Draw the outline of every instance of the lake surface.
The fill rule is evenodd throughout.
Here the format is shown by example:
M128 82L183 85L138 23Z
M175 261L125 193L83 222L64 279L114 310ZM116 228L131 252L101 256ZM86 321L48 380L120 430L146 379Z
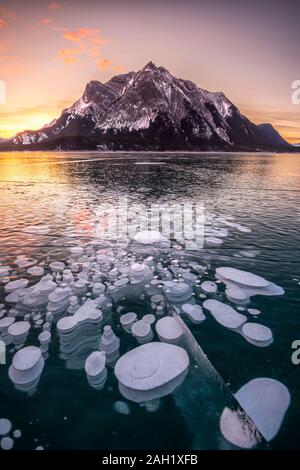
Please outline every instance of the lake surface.
M45 152L39 153L0 153L0 266L11 266L10 280L27 278L32 286L40 279L27 273L30 263L44 267L46 273L51 272L48 264L54 261L67 261L72 247L79 246L90 253L96 249L104 254L116 248L127 253L130 248L130 240L99 240L99 227L108 222L99 209L104 204L115 206L126 199L130 205L139 204L147 208L151 204L204 204L204 212L216 220L226 218L246 227L245 231L231 229L219 247L206 246L192 251L186 250L180 241L171 240L170 253L164 252L164 268L172 266L171 261L181 256L181 261L194 261L208 266L200 281L215 280L215 268L227 266L255 273L282 287L286 293L281 296L254 296L247 307L259 309L262 314L250 319L267 326L272 330L274 341L267 347L255 347L238 334L223 327L207 312L205 321L200 325L189 325L198 342L231 391L235 392L248 381L257 377L274 378L286 385L291 395L291 404L278 434L270 444L272 448L300 448L300 366L292 363L292 342L300 339L300 154L285 154L159 153L111 153ZM205 402L197 402L197 390L193 389L193 369L189 373L189 381L172 395L162 398L158 409L151 412L139 404L128 402L121 396L111 369L104 390L96 391L88 385L84 371L66 367L65 361L59 357L59 343L53 326L49 355L35 394L30 396L16 390L8 378L7 366L0 365L0 417L11 419L14 429L21 429L23 435L15 441L15 448L35 449L38 445L51 449L91 448L96 449L157 448L161 449L226 448L225 440L211 441L200 424ZM121 330L115 305L111 325L121 340L121 353L138 344ZM25 343L38 345L37 336L42 330L34 324ZM126 401L131 412L127 415L116 412L115 401ZM149 305L126 305L124 309L149 313ZM10 308L5 301L4 285L9 279L2 278L0 297L5 309ZM7 365L11 363L15 348L11 344L7 348ZM144 254L135 253L136 260L142 262ZM193 397L193 410L189 409L190 393Z

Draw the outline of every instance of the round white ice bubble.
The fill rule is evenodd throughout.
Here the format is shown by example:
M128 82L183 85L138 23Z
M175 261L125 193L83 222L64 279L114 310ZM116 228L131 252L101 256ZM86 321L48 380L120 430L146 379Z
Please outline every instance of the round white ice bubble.
M221 267L216 269L217 277L230 281L235 282L244 286L256 288L262 288L267 287L270 283L269 281L259 276L252 273L240 270L235 268L225 267Z
M200 286L203 291L204 292L208 294L215 294L217 291L217 286L215 282L209 281L204 281Z
M49 266L51 270L55 271L60 272L64 270L65 266L64 262L57 261L55 261L51 263L50 262Z
M290 404L291 399L289 391L285 385L275 379L267 378L257 378L252 380L239 389L235 396L237 400L248 415L253 421L262 435L268 441L272 440L277 435L287 410Z
M5 277L9 275L9 273L12 269L11 267L7 266L0 266L0 277Z
M119 287L121 287L127 284L128 284L129 281L128 278L122 278L118 279L116 282L115 280L114 286Z
M27 271L30 275L35 276L42 276L44 273L44 268L40 266L34 266L30 268Z
M132 324L131 330L132 334L137 340L144 341L151 341L153 337L153 333L151 329L151 325L150 324L143 321L144 320L140 320Z
M147 400L158 398L172 392L180 383L184 378L189 366L189 356L183 348L173 345L165 343L151 342L138 347L128 352L119 359L114 370L119 383L128 390L143 392L137 395L130 393L132 401L143 402ZM149 394L150 390L154 392Z
M255 316L260 314L261 313L260 310L252 308L248 308L247 311L248 313Z
M12 281L6 284L4 289L6 293L10 293L18 289L26 288L28 286L29 282L27 279L17 279L19 280Z
M137 319L137 314L134 312L129 312L120 316L120 322L123 328L128 332L130 332L133 324Z
M15 321L15 318L13 317L5 317L0 319L0 332L6 331Z
M218 323L225 327L232 329L236 329L240 327L244 323L247 321L247 317L239 313L231 307L221 302L216 300L211 299L204 301L203 306L208 310Z
M105 368L106 360L106 356L104 352L100 351L94 351L94 352L90 354L86 360L85 365L85 370L87 375L91 377L94 377L100 375L98 374L102 374Z
M11 430L12 426L12 424L9 420L5 418L1 418L0 421L0 436L4 436L8 434Z
M15 368L19 371L26 371L31 369L38 363L41 358L41 352L39 348L32 346L28 346L24 348L23 348L16 353L13 358L12 363Z
M237 225L237 227L236 227L238 231L245 233L251 233L251 229L245 226L241 225Z
M267 341L271 341L273 338L272 331L267 327L263 325L256 323L247 323L243 325L242 330L243 334L247 337L255 341L260 341L262 342Z
M239 304L243 304L247 302L248 300L248 295L246 291L241 288L237 286L231 286L226 289L225 293L228 300L234 303Z
M149 231L145 230L147 231L142 231L137 233L134 238L135 241L142 244L151 244L158 243L164 240L164 238L159 231L151 230L153 231Z
M3 437L0 442L0 446L2 450L11 450L13 448L14 442L10 437Z
M224 240L214 237L206 237L205 240L205 244L206 242L207 246L218 246L222 245L223 241Z
M193 323L198 324L196 323L201 323L205 320L206 316L204 315L202 307L200 305L196 305L187 303L183 304L181 308L184 315L185 314Z
M146 314L142 317L142 321L150 325L153 325L151 324L155 323L155 316L152 314Z
M166 294L166 295L170 301L179 302L187 301L191 296L192 292L190 287L189 284L182 282L178 282L178 283L171 281L166 281L164 284L164 290Z
M77 325L77 321L72 317L74 316L66 316L68 317L64 317L57 322L57 328L60 333L66 333L70 332L75 329Z
M28 346L21 349L17 352L15 354L8 372L9 377L17 388L26 388L30 384L37 383L38 382L44 366L44 360L40 349L34 346Z
M20 336L24 335L29 331L30 327L30 323L27 321L18 321L9 326L8 330L8 334L14 337L16 336Z
M128 415L130 414L130 410L129 406L126 402L122 401L116 401L114 405L114 407L116 411L117 412L124 415Z
M160 340L169 343L175 344L179 343L184 333L182 328L179 322L175 318L166 316L157 321L155 328Z
M73 255L81 255L83 252L84 251L82 247L72 247L71 250L70 250Z

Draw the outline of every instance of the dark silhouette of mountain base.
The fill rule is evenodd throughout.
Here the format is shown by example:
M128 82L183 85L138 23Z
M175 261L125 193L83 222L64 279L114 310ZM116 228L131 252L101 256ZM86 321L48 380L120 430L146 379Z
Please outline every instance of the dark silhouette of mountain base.
M92 150L133 151L259 151L293 151L294 147L288 144L270 124L256 125L240 113L237 107L220 92L213 93L197 87L193 82L176 78L163 67L157 67L150 61L143 69L114 77L105 84L95 81L88 83L83 96L69 108L64 110L59 118L37 131L26 131L18 133L14 138L0 145L0 150Z

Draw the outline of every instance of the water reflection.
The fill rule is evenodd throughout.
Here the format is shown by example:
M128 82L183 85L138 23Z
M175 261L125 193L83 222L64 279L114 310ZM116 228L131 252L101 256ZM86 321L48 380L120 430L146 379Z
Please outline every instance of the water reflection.
M25 251L29 255L36 251L33 247L68 245L71 237L81 237L92 238L96 236L97 208L102 203L117 204L120 198L127 196L132 203L144 202L151 203L203 201L208 206L229 212L245 219L263 220L266 229L272 228L265 216L276 214L291 230L295 224L295 217L290 212L291 208L299 209L299 200L294 196L300 186L300 155L204 154L181 155L169 154L132 154L128 155L66 152L68 153L26 153L5 153L0 155L0 193L1 243L6 254L18 247L17 254ZM164 161L166 165L132 165L142 161L152 163ZM39 226L49 224L48 235L39 233ZM58 236L64 239L58 241Z
M255 375L272 376L276 366L276 377L289 385L290 390L296 389L296 378L287 352L299 326L299 319L297 313L299 290L292 278L299 276L299 221L300 155L204 154L181 155L167 154L138 154L54 153L48 153L0 154L0 264L13 267L9 278L28 277L27 268L16 264L17 256L28 257L42 267L44 261L65 260L70 247L85 246L97 238L97 223L107 224L105 218L99 220L97 209L103 203L117 204L126 195L131 203L183 202L204 201L206 209L232 217L252 228L252 233L231 233L220 248L206 249L204 253L191 254L181 251L179 257L187 255L199 262L209 263L214 268L225 263L238 268L256 272L283 286L287 293L281 300L263 299L253 305L262 311L263 319L272 328L275 343L267 348L255 348L238 335L222 330L209 321L203 326L195 326L195 335L224 378L236 389ZM66 389L71 396L74 387L80 387L76 376L70 381L57 369L49 367L41 385L45 395L58 376L63 382L61 402L66 403ZM76 368L90 345L83 344L74 355L70 354L70 368ZM253 259L243 255L243 251L257 251L259 255ZM185 395L180 393L175 399L186 407ZM130 435L127 424L123 439ZM104 400L110 405L112 398L108 395ZM295 410L294 423L300 418ZM143 160L150 164L135 165ZM73 436L72 446L79 437ZM108 415L105 419L109 423L112 416ZM188 416L191 421L194 408ZM198 394L194 402L200 402ZM197 420L194 431L200 424ZM185 442L181 433L181 442ZM82 394L88 393L85 388Z

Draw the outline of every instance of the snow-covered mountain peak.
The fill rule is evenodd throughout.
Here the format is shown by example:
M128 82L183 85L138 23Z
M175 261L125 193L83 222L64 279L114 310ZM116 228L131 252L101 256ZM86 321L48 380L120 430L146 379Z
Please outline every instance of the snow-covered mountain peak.
M142 69L141 71L155 71L159 70L159 67L158 67L150 60Z
M115 76L105 83L93 80L86 85L83 95L70 107L64 110L60 117L38 131L28 131L17 134L13 141L15 145L28 147L33 146L43 148L96 148L117 150L146 149L152 150L207 149L229 150L240 149L267 149L289 147L274 129L265 125L257 126L244 117L222 92L211 92L201 88L191 81L175 77L166 69L150 61L141 70Z

